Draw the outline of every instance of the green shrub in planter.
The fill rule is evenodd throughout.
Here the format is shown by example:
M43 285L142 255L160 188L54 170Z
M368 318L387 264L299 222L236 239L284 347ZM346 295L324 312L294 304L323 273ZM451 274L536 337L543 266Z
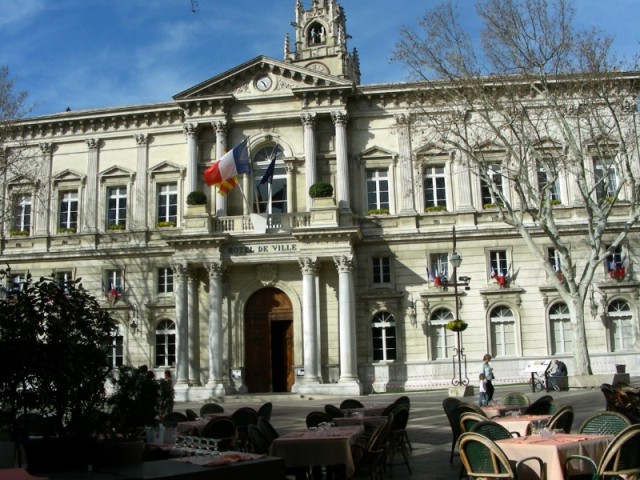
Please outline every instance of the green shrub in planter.
M439 205L435 206L429 206L425 208L425 212L430 213L435 212L439 212L446 211L446 206L442 205Z
M120 231L125 230L126 226L123 224L112 224L108 226L107 229L111 231Z
M371 209L367 211L369 215L385 215L389 214L389 209Z
M57 229L57 233L76 233L76 227L61 227Z
M10 231L10 236L12 237L27 236L29 235L29 231L27 230L23 230L13 229L11 230Z
M206 196L203 192L199 191L194 191L190 193L189 193L186 200L187 205L206 205L207 201L207 197Z
M156 223L156 228L172 228L176 226L176 223L173 221L161 221Z
M313 198L327 198L333 196L333 186L326 182L317 182L310 187L309 192L309 196Z

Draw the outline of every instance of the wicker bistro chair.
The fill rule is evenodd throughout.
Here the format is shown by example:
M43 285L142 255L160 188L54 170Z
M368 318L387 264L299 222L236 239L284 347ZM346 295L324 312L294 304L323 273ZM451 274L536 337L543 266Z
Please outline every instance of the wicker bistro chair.
M270 420L272 414L273 406L272 402L266 402L258 408L257 413L258 417L263 417L267 420Z
M353 477L360 477L367 476L372 480L384 480L384 462L389 446L389 438L391 425L393 421L393 413L387 418L380 422L373 433L366 440L366 442L361 442L361 437L352 449L356 469Z
M571 432L571 430L574 418L574 409L570 406L562 406L549 420L547 426L548 430L561 429L567 434Z
M392 414L390 425L388 454L386 463L392 471L394 464L394 459L397 452L401 455L403 463L411 474L412 472L409 460L408 445L406 439L406 429L409 417L409 408L405 405L398 405Z
M578 430L579 433L591 434L616 435L629 426L633 424L631 422L625 415L613 411L601 411L593 414L585 419L580 426Z
M480 422L483 422L487 420L487 418L474 412L465 412L460 417L460 429L461 433L471 432L473 426Z
M257 411L250 407L241 407L233 412L231 418L235 421L238 432L238 440L237 445L240 451L245 451L248 449L248 425L257 425L258 417Z
M261 454L268 454L270 446L270 442L256 425L250 424L248 426L248 436L249 450L254 453Z
M473 432L468 432L461 435L458 442L458 448L463 465L469 478L495 479L508 480L517 480L520 467L530 461L535 461L539 464L540 472L543 468L543 463L541 459L537 457L528 457L517 462L514 468L506 455L495 442L480 434Z
M270 422L263 417L259 417L257 425L258 428L268 440L269 444L274 440L279 437L279 434Z
M307 415L305 420L307 428L316 428L319 424L324 423L332 423L333 419L330 415L327 414L323 411L313 411L308 414Z
M494 441L513 438L511 437L515 436L521 436L516 432L511 432L506 428L502 425L497 423L490 420L486 420L477 423L471 428L471 432L477 433L486 437Z
M529 397L523 393L519 392L512 392L505 395L502 400L502 405L509 406L516 406L529 407L530 403Z
M188 421L188 416L180 412L169 412L164 418L162 423L166 426L175 426L175 424Z
M224 413L224 409L221 405L214 403L205 403L207 404L202 405L200 409L200 416L202 417L208 414L220 413Z
M237 428L235 422L231 417L225 416L219 416L212 419L206 424L199 436L214 439L219 439L218 449L221 451L229 450L235 448L237 437Z
M364 408L364 406L361 402L356 399L346 399L341 402L339 408L343 410L345 409Z
M327 404L324 406L324 410L326 414L333 418L341 418L345 416L343 412L339 408L334 405L330 404Z
M560 406L552 400L550 396L542 397L531 404L524 412L525 415L552 415L556 413L560 408Z
M450 463L452 463L454 454L458 439L461 433L460 426L460 416L461 414L457 408L464 403L460 400L454 397L448 397L443 400L443 409L449 422L452 433L452 442L450 456Z
M188 421L194 421L198 419L198 415L197 414L194 410L188 408L186 409L185 410L185 414L187 418Z
M589 464L593 469L593 479L618 478L636 478L640 473L640 430L640 424L633 424L622 431L614 438L605 451L598 465L589 457L580 455L573 455L568 457L565 461L565 478L569 478L567 474L571 462L575 460L583 460Z

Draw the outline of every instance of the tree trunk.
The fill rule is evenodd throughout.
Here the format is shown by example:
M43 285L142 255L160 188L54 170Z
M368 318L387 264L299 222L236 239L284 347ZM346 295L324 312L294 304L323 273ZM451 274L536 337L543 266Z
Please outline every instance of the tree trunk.
M572 301L568 303L573 335L573 347L574 369L573 375L591 375L592 373L585 330L584 307L584 299L577 293L571 295Z

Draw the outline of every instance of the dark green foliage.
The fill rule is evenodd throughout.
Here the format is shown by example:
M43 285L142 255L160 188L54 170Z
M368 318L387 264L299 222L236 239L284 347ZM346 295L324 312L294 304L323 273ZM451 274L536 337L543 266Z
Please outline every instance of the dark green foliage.
M51 279L41 278L35 282L29 274L20 291L9 291L0 301L0 407L8 411L14 426L18 415L36 413L46 418L51 432L61 437L90 435L94 426L90 419L96 418L104 406L105 396L104 384L110 369L107 360L107 348L111 345L115 325L108 312L102 310L94 297L82 287L79 280L60 285Z
M187 205L205 205L207 201L207 197L206 196L203 192L199 191L194 191L190 193L189 193L186 200Z
M332 197L333 193L333 188L331 184L324 182L317 182L310 187L309 192L309 196L313 198L325 198Z

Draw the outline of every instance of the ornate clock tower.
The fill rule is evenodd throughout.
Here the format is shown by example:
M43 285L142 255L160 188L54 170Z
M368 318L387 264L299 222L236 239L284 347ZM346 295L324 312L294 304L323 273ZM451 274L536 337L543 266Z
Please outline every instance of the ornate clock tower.
M291 23L295 30L295 43L293 51L288 33L285 37L285 60L292 63L325 74L329 74L360 84L360 71L358 55L355 49L350 54L347 49L347 44L346 19L343 7L338 4L336 0L312 0L310 9L305 10L301 0L296 0L295 11L295 21Z

